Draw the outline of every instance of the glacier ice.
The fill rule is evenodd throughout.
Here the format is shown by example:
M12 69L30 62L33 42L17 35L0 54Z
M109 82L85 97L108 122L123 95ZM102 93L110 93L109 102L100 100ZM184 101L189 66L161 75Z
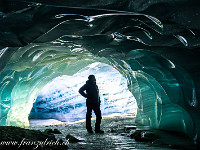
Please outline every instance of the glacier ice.
M200 138L200 122L199 118L200 110L200 71L199 50L200 44L199 40L200 34L200 13L199 2L195 1L185 1L179 0L173 1L153 0L149 0L148 3L144 0L122 1L117 0L103 1L84 1L79 0L75 3L71 1L49 1L45 0L19 1L14 1L10 0L0 4L0 102L0 125L9 125L25 127L29 125L28 117L35 101L44 86L57 77L62 76L72 76L87 66L97 62L106 64L116 69L127 81L127 88L135 98L137 103L137 110L136 123L150 126L154 128L162 129L172 131L179 131L184 133L198 143Z
M100 93L102 116L113 115L136 114L137 106L136 101L134 97L127 87L127 82L125 78L115 69L111 66L97 62L85 67L77 73L72 76L60 76L54 79L46 85L44 86L34 104L31 112L29 118L34 119L51 119L53 118L65 122L69 122L76 121L81 119L85 119L86 109L86 99L78 93L79 88L86 82L87 78L90 74L95 74Z

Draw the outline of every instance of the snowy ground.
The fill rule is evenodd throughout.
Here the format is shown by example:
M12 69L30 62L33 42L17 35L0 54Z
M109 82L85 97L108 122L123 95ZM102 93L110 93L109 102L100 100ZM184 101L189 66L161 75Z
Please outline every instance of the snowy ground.
M32 125L52 125L61 124L62 122L55 119L31 119L30 121L29 119L29 124Z

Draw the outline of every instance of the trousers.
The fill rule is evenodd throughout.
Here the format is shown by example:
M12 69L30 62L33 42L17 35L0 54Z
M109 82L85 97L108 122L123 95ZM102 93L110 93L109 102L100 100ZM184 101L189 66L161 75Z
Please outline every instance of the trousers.
M101 130L100 129L101 119L102 119L100 107L99 105L94 105L96 106L92 105L87 105L86 121L86 129L88 130L92 130L91 123L92 114L92 110L93 110L96 116L95 131Z

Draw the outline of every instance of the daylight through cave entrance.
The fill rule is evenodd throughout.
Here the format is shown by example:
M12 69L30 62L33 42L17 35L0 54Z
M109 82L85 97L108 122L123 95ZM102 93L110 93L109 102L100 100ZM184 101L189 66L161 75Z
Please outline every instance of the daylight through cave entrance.
M37 98L30 113L29 118L30 125L43 125L58 124L64 122L72 122L80 120L85 119L86 109L85 98L81 96L78 92L79 88L84 84L87 79L88 75L93 74L95 75L97 80L97 84L99 88L101 102L101 106L102 116L115 116L131 114L136 114L137 106L135 98L132 94L128 89L127 84L127 79L121 75L118 71L111 66L103 63L96 62L89 65L78 72L72 76L65 75L57 77L52 80L46 85L43 88ZM95 117L94 112L92 117Z

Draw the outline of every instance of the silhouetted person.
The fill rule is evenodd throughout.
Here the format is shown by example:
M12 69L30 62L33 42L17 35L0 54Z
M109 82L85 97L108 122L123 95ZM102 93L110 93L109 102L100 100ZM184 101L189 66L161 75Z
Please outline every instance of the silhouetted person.
M91 125L92 110L93 110L96 116L95 131L97 133L104 133L104 131L100 130L101 119L102 119L101 115L100 104L100 100L98 86L96 84L96 80L94 75L89 75L88 79L84 85L79 89L79 93L84 97L87 98L86 101L87 110L86 117L86 128L89 133L93 133ZM85 90L86 92L86 93L84 92Z

